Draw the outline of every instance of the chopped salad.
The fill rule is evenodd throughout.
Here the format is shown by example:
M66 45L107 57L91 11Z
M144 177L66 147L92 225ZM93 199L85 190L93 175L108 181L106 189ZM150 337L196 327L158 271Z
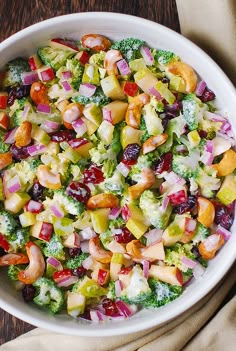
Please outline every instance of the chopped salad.
M0 267L7 266L8 276L22 295L25 302L32 302L54 314L64 310L74 318L82 318L96 322L126 318L143 308L155 308L165 305L180 296L186 286L203 275L208 263L231 236L230 230L233 220L236 191L235 169L236 163L235 142L231 125L225 114L217 109L214 103L215 95L205 81L199 79L193 68L172 52L149 47L144 41L132 37L114 42L98 34L87 34L79 41L57 38L49 40L48 46L41 47L30 57L12 59L0 73Z

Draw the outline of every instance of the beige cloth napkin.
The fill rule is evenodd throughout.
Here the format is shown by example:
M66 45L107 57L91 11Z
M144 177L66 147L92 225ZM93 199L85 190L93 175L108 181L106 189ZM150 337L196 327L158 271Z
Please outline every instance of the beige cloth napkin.
M92 338L67 336L40 329L36 329L0 347L0 351L32 351L32 347L35 351L50 351L54 350L61 351L67 350L72 351L175 351L183 350L188 351L232 351L236 349L236 296L220 309L222 302L236 282L236 265L219 287L210 293L196 305L180 317L160 328L155 328L141 332L118 337ZM236 0L176 0L178 9L182 33L201 47L213 57L222 67L232 81L236 84L236 67L235 63L236 51Z

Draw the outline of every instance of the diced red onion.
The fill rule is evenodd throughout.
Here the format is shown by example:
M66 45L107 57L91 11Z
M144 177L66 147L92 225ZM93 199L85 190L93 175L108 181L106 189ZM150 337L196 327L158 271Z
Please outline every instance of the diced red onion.
M38 104L37 107L37 112L40 112L46 114L50 114L51 112L51 107L47 104Z
M117 62L116 63L117 66L119 70L121 75L127 75L131 73L131 70L128 64L125 59L123 59Z
M122 316L127 317L131 316L133 314L131 309L130 308L127 304L120 300L118 300L117 302L116 300L116 305L119 311Z
M34 213L39 213L41 212L43 208L43 204L41 202L37 201L31 199L27 204L26 207L27 207L27 211Z
M196 266L196 262L191 259L187 258L189 257L184 256L183 255L181 260L183 264L187 267L192 269Z
M64 217L64 213L61 207L60 208L60 204L56 204L58 203L51 205L50 208L51 210L57 218L62 218Z
M218 132L217 131L216 136L221 137L226 140L230 142L231 144L231 146L235 146L235 141L232 137L220 132Z
M83 229L80 233L80 237L82 241L84 240L88 240L92 238L96 237L96 234L94 230L90 227L87 227Z
M195 231L197 223L195 219L190 218L186 218L185 225L185 231L188 233L193 233Z
M72 126L76 133L77 133L77 137L82 137L87 131L87 127L84 121L80 118L76 120L77 121L72 122Z
M101 312L97 310L90 310L90 315L91 321L97 323L101 321L104 321L106 318L106 316Z
M96 90L96 86L88 83L84 83L80 84L79 90L79 94L86 97L90 97L93 96Z
M226 133L228 137L233 138L234 138L234 134L232 130L232 129L226 132Z
M82 263L82 265L85 269L89 269L88 270L92 268L94 264L93 260L91 256L87 257Z
M144 234L144 236L147 240L146 242L146 246L148 246L155 242L160 241L162 237L163 231L164 230L158 229L153 229L148 232Z
M194 268L193 269L193 275L195 279L198 279L204 274L205 270L205 269L200 263L196 262L196 264Z
M72 90L71 86L68 81L62 81L61 83L64 89L64 90L68 92Z
M58 287L67 287L74 284L78 281L78 277L74 276L70 276L68 277L67 277L63 279L59 282L57 284Z
M181 144L182 145L177 145L176 148L176 152L181 153L183 153L187 151L187 147L186 146Z
M112 208L109 214L109 219L115 219L119 216L121 212L121 208L119 207L115 207L113 208Z
M33 156L41 154L45 152L46 148L46 146L41 144L35 144L30 146L29 147L28 145L27 150L31 157L32 156Z
M89 253L89 240L85 240L87 241L82 241L80 244L81 251L84 253Z
M71 71L65 71L63 72L62 73L62 78L63 80L67 80L71 78L72 76L72 75Z
M45 124L48 128L50 128L54 130L58 130L60 126L60 123L53 121L47 120L46 119Z
M169 197L166 195L164 195L161 208L162 211L165 212L168 206L169 202Z
M140 50L141 54L142 55L144 60L146 64L146 65L151 66L153 63L154 59L149 48L145 46L142 46Z
M173 104L169 105L168 105L165 107L167 111L171 112L175 112L179 110L180 109L180 105L179 101L175 101Z
M14 193L20 190L21 188L20 180L19 179L18 175L15 176L7 182L7 189L10 193Z
M22 80L24 85L30 85L35 82L39 80L38 73L35 71L31 71L33 72L23 72L21 75Z
M143 262L143 273L145 278L148 278L148 276L150 265L149 261L145 260Z
M22 113L22 118L26 119L30 109L30 106L26 105L26 107L25 105Z
M218 225L216 230L216 234L221 234L227 242L228 239L229 241L230 236L231 238L232 233L220 225Z
M52 256L47 259L47 263L54 267L54 268L58 270L62 270L63 268L63 267L60 261L59 261L53 257Z
M212 163L214 159L214 155L212 153L208 152L205 150L200 158L200 161L207 166L213 165L212 164Z
M159 93L155 87L151 87L149 90L149 93L157 98L157 100L161 100L162 98L161 94Z
M113 253L119 253L123 254L125 253L125 249L123 245L119 243L114 239L109 243L107 245L107 249ZM112 234L116 234L113 231L112 229ZM117 230L119 230L118 228ZM120 232L119 234L121 234Z
M15 135L17 128L17 127L12 129L8 132L7 132L4 138L4 143L9 144L13 144L15 141Z
M117 170L125 177L127 177L130 171L130 167L126 165L122 162L120 162L117 166Z
M167 182L172 185L177 184L179 185L183 185L187 182L185 180L175 173L176 172L170 171L172 172L166 173L164 177Z
M128 220L131 215L131 213L127 205L124 205L121 210L121 214L123 219L125 222L128 221Z
M112 121L111 110L108 109L104 107L103 109L102 107L103 119L104 120L105 120L111 123L112 123Z
M115 295L118 297L120 297L123 286L122 288L122 282L120 280L116 280L118 281L115 281Z
M200 81L197 85L195 92L197 96L202 96L203 93L206 87L206 82L204 81Z

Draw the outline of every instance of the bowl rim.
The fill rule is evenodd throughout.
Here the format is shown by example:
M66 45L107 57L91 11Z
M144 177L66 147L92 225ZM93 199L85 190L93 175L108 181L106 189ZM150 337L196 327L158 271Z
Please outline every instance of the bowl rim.
M197 303L211 291L223 278L235 261L235 255L232 254L229 260L223 262L217 273L217 278L212 278L211 284L203 285L201 290L194 294L181 306L172 306L168 314L168 318L164 317L161 318L155 315L147 321L136 321L127 329L124 322L124 327L120 326L111 329L107 328L103 329L99 328L88 329L80 328L76 324L76 329L60 325L47 321L47 315L41 318L37 318L19 310L11 305L10 303L6 302L0 297L0 307L9 313L22 320L36 326L53 331L71 335L96 337L101 336L122 335L140 331L155 327L156 325L160 326L170 321L188 311L193 305ZM131 15L112 12L101 12L89 11L58 16L36 23L25 28L12 35L0 43L0 51L6 49L18 41L23 39L25 35L38 31L46 26L58 25L62 22L72 19L83 18L87 19L102 18L126 19L132 24L138 25L139 24L150 28L156 27L160 32L169 33L175 38L191 48L195 52L197 51L217 72L224 81L236 101L236 92L233 84L223 71L213 59L194 43L180 34L165 26L147 19Z

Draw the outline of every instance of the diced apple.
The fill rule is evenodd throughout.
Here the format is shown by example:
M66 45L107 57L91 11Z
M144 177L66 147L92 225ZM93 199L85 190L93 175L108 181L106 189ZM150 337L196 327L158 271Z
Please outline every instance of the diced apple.
M80 61L80 63L84 65L88 63L90 58L90 56L88 52L86 51L80 51L80 52L76 54L74 58L75 58Z
M86 299L85 296L79 293L69 291L67 297L67 313L73 317L76 317L84 313L86 303Z
M86 126L87 132L87 133L89 136L95 133L98 128L98 125L96 124L84 117L80 118L83 120Z
M171 204L175 206L187 201L187 193L186 186L183 185L183 186L176 184L171 190L168 194L168 197Z
M122 129L120 138L122 147L123 149L129 144L136 143L140 145L141 145L140 138L142 134L142 131L140 130L135 129L129 126L126 126Z
M106 245L107 249L112 252L115 253L126 253L126 251L124 247L125 246L119 243L115 240L113 240L108 244Z
M23 193L23 192L21 193L15 193L9 196L4 202L4 206L6 210L15 214L21 211L26 204L30 199L30 197L27 193Z
M170 79L169 85L170 89L170 90L183 93L186 93L186 85L184 79L182 77L173 75Z
M100 80L99 69L97 65L92 65L87 63L86 65L85 63L85 67L82 79L82 83L90 83L95 85L99 85L100 84Z
M78 152L74 150L70 147L69 147L64 151L63 156L65 156L65 158L73 163L77 163L81 158L81 156Z
M125 96L123 92L119 82L116 76L114 75L109 75L100 81L102 89L105 95L113 100L124 100L125 98Z
M132 82L126 81L123 86L123 90L124 94L126 94L128 96L133 97L137 95L139 87L138 86L135 82Z
M0 128L4 130L4 131L8 130L8 129L10 125L10 118L7 113L3 112L0 112Z
M8 93L6 92L0 92L0 109L6 109L7 107Z
M162 238L164 246L171 246L173 245L180 240L184 232L185 224L186 217L183 215L176 215L175 219L174 220L165 230L162 236Z
M73 233L70 234L63 243L63 246L69 248L80 247L80 237L78 233L73 232Z
M129 67L130 67L132 71L136 71L137 72L143 69L147 69L146 63L145 62L143 58L139 58L141 59L136 59L129 62Z
M200 136L197 130L192 130L194 131L189 132L187 136L190 143L191 148L197 147L199 144L201 140Z
M155 88L160 94L169 104L173 104L174 103L176 99L174 94L169 90L167 85L161 81L158 81L156 85L155 84Z
M53 225L55 234L56 234L63 237L67 237L72 233L73 233L74 228L73 227L73 220L69 218L64 217L62 218L53 217Z
M102 112L100 107L99 107L95 104L90 104L86 106L83 111L83 115L90 121L94 123L98 128L102 121Z
M34 214L30 212L25 212L20 215L19 214L19 219L22 227L28 227L34 225L36 222L36 218L35 214Z
M120 281L122 284L123 288L127 288L129 286L132 274L132 267L131 269L128 267L127 271L123 273L119 272L118 273L118 277Z
M89 151L93 146L93 145L88 139L84 138L76 138L78 139L73 139L69 141L69 145L78 152L79 152L79 154L86 158L89 158L90 156Z
M150 110L149 112L149 110L145 112L144 117L145 122L147 130L150 135L156 136L163 133L164 129L162 125L162 122L158 115L155 111Z
M108 208L102 208L97 210L89 211L89 212L91 216L91 219L93 227L95 232L99 234L104 232L108 229L109 217L110 209Z
M165 255L164 246L162 241L157 241L159 242L155 242L144 249L143 248L142 255L142 256L148 259L155 260L165 260Z
M236 198L236 177L232 174L226 176L220 189L217 193L216 196L224 205L228 205L233 202Z
M142 69L136 73L135 72L134 77L135 81L137 84L145 93L150 94L150 89L151 89L156 86L156 85L158 82L157 78L154 75L148 68L143 68L145 69Z
M138 239L140 239L145 232L147 231L148 227L148 225L147 225L143 222L134 218L130 217L126 223L126 226L133 235Z
M151 278L153 278L172 285L182 286L183 284L183 277L181 272L178 268L174 267L164 266L151 265L148 275Z
M33 139L39 143L44 145L47 146L51 140L49 135L43 130L39 127L35 125L34 124L31 133L31 135L32 139Z
M37 54L33 54L35 55L30 56L28 60L28 63L30 67L31 71L34 71L38 69L43 65L41 60Z
M98 273L97 280L98 284L102 286L107 284L108 280L109 280L110 272L108 269L101 269L101 267L98 271Z
M41 81L45 82L53 80L55 77L54 72L52 68L47 66L43 66L41 67L37 70L37 71L39 78Z
M207 199L202 197L198 197L197 201L198 205L198 215L197 219L200 223L206 227L210 227L213 224L215 216L215 208L213 204L210 200Z
M113 137L114 127L111 123L105 120L100 124L100 125L97 131L97 133L100 139L105 142L106 145L109 145L112 141Z
M54 38L49 41L49 45L53 48L58 49L65 50L73 52L78 52L79 50L75 42L76 41L71 40L67 40L60 38Z
M40 221L36 221L36 222L30 229L30 235L36 238L49 242L51 238L53 230L53 227L51 223L44 222Z
M26 205L25 207L26 211L33 213L35 213L36 214L41 212L43 208L43 204L41 202L33 200L30 200Z
M127 110L128 106L128 103L121 101L114 101L109 104L103 107L103 119L106 120L114 125L115 124L122 122L125 118L125 114Z

